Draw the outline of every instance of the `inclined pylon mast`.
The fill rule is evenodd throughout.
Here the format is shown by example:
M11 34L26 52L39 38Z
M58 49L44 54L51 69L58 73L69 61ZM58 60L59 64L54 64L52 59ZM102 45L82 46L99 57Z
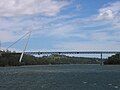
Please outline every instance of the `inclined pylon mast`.
M19 62L21 62L25 51L27 48L30 37L31 33L31 31L30 31L28 36L27 41L24 48L19 60Z

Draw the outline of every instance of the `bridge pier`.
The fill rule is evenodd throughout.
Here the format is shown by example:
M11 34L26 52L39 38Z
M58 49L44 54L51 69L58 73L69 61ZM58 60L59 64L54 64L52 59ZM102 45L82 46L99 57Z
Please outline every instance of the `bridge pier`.
M0 51L0 58L2 55L2 51Z
M100 64L101 66L104 65L103 60L103 54L101 52L100 57L101 63Z
M119 61L120 59L120 53L118 53L119 55Z

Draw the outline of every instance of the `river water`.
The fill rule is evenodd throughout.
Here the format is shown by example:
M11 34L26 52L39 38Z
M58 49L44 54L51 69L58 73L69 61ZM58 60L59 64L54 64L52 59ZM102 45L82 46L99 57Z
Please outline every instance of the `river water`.
M116 66L113 65L109 66L91 65L39 65L35 66L35 65L33 66L29 66L11 67L0 67L0 90L120 90L120 65Z

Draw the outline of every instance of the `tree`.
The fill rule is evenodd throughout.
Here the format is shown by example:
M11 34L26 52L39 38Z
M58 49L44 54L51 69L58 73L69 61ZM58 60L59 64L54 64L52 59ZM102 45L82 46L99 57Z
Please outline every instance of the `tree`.
M120 52L119 54L113 55L107 59L104 63L105 64L120 64Z

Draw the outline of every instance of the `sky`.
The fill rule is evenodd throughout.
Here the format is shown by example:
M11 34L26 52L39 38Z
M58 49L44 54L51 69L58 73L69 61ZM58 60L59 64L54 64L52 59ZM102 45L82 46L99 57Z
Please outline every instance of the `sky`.
M2 43L2 49L6 49L7 47L17 40L26 33L30 31L32 31L31 35L27 49L27 51L90 51L120 51L120 0L0 0L0 39ZM17 50L22 51L24 47L27 37L20 41L12 47L9 49L13 50Z

